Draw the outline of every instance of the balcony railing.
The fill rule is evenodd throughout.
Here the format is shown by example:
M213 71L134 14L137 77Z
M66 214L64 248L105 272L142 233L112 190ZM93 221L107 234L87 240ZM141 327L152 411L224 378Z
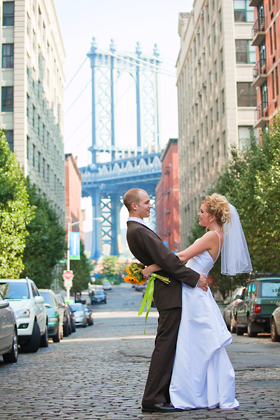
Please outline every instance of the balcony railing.
M253 86L255 87L260 86L267 80L266 67L266 60L262 58L261 59L257 61L253 69L253 79L254 77Z
M260 16L262 17L258 17L253 26L252 31L252 45L255 46L259 46L261 43L265 38L265 20L264 16Z
M249 4L250 7L255 6L259 6L259 4L260 4L262 0L251 0Z
M268 109L268 102L264 102L264 101L260 103L255 110L256 114L256 123L254 127L257 128L258 128L262 127L269 122Z

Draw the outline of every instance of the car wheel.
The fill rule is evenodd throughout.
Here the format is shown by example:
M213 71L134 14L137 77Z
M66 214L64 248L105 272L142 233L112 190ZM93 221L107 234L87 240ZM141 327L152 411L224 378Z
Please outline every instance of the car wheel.
M280 340L280 335L278 334L275 322L275 321L272 317L271 322L271 340L274 342L279 342Z
M258 333L254 331L252 331L252 324L253 324L252 322L248 320L247 328L248 336L251 337L256 337Z
M40 334L40 329L38 324L35 320L34 323L32 335L30 340L26 343L24 343L21 345L21 349L22 349L24 353L33 352L37 352L40 346L41 339Z
M69 328L68 323L67 325L63 325L63 335L64 337L68 337L69 335Z
M47 348L49 344L48 341L48 325L46 325L45 332L41 337L40 347L46 348L46 346Z
M53 342L58 342L60 341L60 337L59 324L57 327L57 331L55 335L53 337Z
M71 323L71 327L72 333L76 332L76 326L74 321L72 319Z
M244 328L240 327L237 323L236 330L236 334L239 336L243 335L245 331L244 332Z
M229 328L231 333L236 333L236 330L235 321L233 317L231 317L230 320L230 328Z
M12 348L10 352L3 355L4 362L7 363L16 363L18 358L18 348L17 333L15 328L14 330L13 339L13 343Z

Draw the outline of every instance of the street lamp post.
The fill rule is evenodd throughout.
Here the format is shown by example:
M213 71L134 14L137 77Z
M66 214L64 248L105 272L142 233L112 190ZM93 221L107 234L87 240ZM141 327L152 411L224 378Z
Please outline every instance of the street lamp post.
M86 220L82 220L72 223L68 222L67 239L68 246L67 247L67 271L70 271L70 227L78 224ZM70 290L72 286L70 288L69 283L66 287L67 299L68 302L70 298ZM90 219L88 220L96 220L102 222L103 218L102 217L99 217Z

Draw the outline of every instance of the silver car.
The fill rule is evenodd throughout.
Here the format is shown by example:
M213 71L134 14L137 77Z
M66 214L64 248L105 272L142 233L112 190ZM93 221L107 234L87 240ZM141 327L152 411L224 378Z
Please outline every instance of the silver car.
M13 311L10 306L8 301L4 300L2 295L0 292L0 355L3 355L4 362L9 363L13 363L17 362L18 356L17 328L16 323L16 319Z
M87 326L87 319L84 307L82 303L71 303L70 306L73 311L75 315L75 322L76 326L88 327Z
M236 331L236 316L235 318L236 311L235 313L236 306L242 299L244 287L242 286L243 287L238 287L233 293L230 299L229 303L224 310L224 314L223 314L225 322L227 326L231 333L235 333Z

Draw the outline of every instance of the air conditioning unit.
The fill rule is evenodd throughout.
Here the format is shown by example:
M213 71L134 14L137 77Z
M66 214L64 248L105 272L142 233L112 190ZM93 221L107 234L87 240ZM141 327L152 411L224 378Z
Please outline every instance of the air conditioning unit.
M215 158L215 163L218 163L219 162L219 158Z
M205 48L202 48L202 54L205 54Z
M198 96L202 96L202 92L200 91L198 91L197 94Z
M194 99L193 102L194 105L198 105L198 99Z
M204 15L204 10L201 10L200 13L201 17L205 16Z
M201 59L199 57L198 62L199 66L201 63Z
M195 136L193 136L190 141L191 143L195 143Z
M206 88L206 82L202 82L201 84L201 88Z
M200 29L195 29L195 34L200 34Z

